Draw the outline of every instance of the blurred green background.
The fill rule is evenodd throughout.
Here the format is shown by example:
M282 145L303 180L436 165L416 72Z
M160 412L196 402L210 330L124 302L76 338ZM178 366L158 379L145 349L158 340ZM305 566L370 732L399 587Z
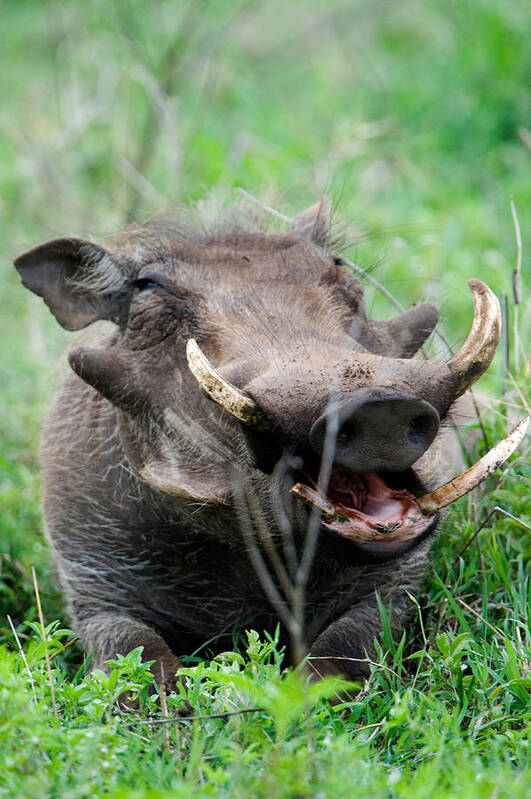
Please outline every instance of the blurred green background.
M464 341L472 317L466 278L479 277L512 302L511 279L517 256L509 199L514 198L522 230L524 259L530 247L531 211L531 7L528 0L433 0L393 2L341 0L326 3L307 0L165 2L2 0L1 11L0 198L1 357L0 362L0 617L7 610L18 620L30 612L33 601L27 568L36 563L50 610L58 613L59 599L53 599L39 509L38 436L57 379L56 362L70 340L41 302L22 289L11 263L14 256L37 242L60 235L83 235L100 240L148 211L202 200L213 192L231 200L238 185L290 216L324 193L332 199L339 228L356 242L349 254L385 284L404 305L427 298L440 306L444 328L452 344ZM369 289L367 303L377 317L393 316L395 309ZM503 360L499 354L487 386L495 396L503 384ZM520 309L520 336L526 344L530 324ZM432 353L445 352L435 340Z

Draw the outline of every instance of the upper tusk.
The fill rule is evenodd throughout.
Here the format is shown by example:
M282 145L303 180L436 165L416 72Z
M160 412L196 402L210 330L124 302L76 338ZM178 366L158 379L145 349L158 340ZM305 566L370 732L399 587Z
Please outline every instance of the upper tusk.
M523 439L527 430L530 416L521 421L508 436L497 444L471 467L466 471L439 488L416 499L417 504L424 514L428 514L447 506L469 492L501 466L514 451Z
M270 427L269 421L260 410L255 401L227 381L216 371L200 348L195 339L189 339L186 346L187 359L190 370L206 395L222 407L235 418L247 425L263 430Z
M501 326L501 313L498 300L492 291L480 280L474 279L468 281L474 304L474 317L472 327L467 339L459 352L448 361L447 365L451 373L456 379L455 397L461 396L487 369L493 358L500 338Z

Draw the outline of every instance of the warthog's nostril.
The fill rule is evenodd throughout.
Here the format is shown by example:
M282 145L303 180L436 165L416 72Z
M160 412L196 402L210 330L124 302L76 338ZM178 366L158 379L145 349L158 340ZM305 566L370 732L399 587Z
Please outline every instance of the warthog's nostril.
M430 443L432 441L434 429L436 433L438 425L438 420L431 415L427 414L423 414L416 417L412 420L407 430L407 435L410 440L414 442L422 442L422 440L430 439Z
M353 428L345 426L340 431L337 436L336 441L336 445L338 449L342 449L349 446L353 444L355 437L355 432Z

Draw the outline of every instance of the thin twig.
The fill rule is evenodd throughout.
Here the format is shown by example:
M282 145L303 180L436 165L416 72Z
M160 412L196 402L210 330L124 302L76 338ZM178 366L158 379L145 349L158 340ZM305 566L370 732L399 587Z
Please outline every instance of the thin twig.
M322 495L326 496L331 475L339 426L339 420L337 412L328 416L317 485L318 492ZM314 506L306 534L303 552L296 577L296 586L305 586L308 580L315 553L321 519L320 510Z
M479 613L475 610L463 600L458 597L457 600L461 605L475 616L479 620L489 627L496 635L500 637L504 640L504 636L489 622Z
M377 290L401 313L405 312L405 307L378 281L369 273L364 270L358 265L343 254L335 251L332 254L339 256L346 265L360 276Z
M342 254L334 252L333 254L341 258L347 266L359 275L381 293L402 313L405 309L403 305L378 281L368 273L352 261ZM256 198L241 187L239 187L235 190L250 201L259 206L265 211L271 215L289 224L292 219Z
M401 313L405 312L405 307L373 276L347 257L342 253L337 251L333 251L333 255L341 258L344 263L364 280L374 287L378 291ZM237 187L236 191L244 197L264 210L271 215L289 224L292 222L292 218L278 211L252 195L241 187ZM441 339L448 349L451 355L454 353L448 341L440 331L436 330L436 334Z
M388 720L386 719L382 720L382 721L361 726L354 728L353 732L357 733L368 729L381 727Z
M60 654L63 654L65 651L79 640L77 636L75 636L69 640L66 644L60 646L62 647L50 656L50 662Z
M481 574L485 574L484 560L480 540L478 535L476 538L476 547L478 555L480 570ZM471 504L474 517L474 525L476 529L478 522L478 510L477 503L473 500L471 495L469 494Z
M292 220L291 218L280 212L268 205L264 203L241 187L237 187L236 191L248 200L262 208L265 211L271 215L289 224Z
M305 657L307 649L304 637L304 584L297 583L297 578L293 584L266 529L259 509L253 508L256 504L252 489L239 474L233 481L233 492L241 529L243 530L248 553L262 588L290 635L292 654L294 665L298 665ZM256 523L259 528L259 537L271 560L277 578L285 592L285 599L281 594L265 561L255 536L254 527Z
M513 198L511 196L511 213L513 218L514 232L516 239L516 266L513 275L513 298L515 306L520 304L520 274L522 267L522 235L520 232L520 225Z
M520 401L520 404L504 398L503 399L495 400L489 397L488 399L479 395L477 398L479 403L483 405L491 413L496 415L507 422L506 415L496 408L492 403L493 401L498 403L498 405L503 405L504 408L508 408L520 412L523 410L527 413L531 413L531 407L526 402L525 397L520 393L519 397ZM514 386L516 391L517 386Z
M531 527L528 524L501 507L496 505L490 512L478 528L477 528L472 536L461 551L456 557L453 565L455 566L460 558L473 542L495 513L502 513L513 521L521 526L525 529L531 531Z
M299 565L296 572L295 577L292 606L292 611L300 629L304 631L304 619L306 590L317 547L321 520L321 513L318 508L314 506L311 512L305 536L303 549ZM317 485L318 490L322 495L326 495L330 480L334 457L339 424L338 414L330 414L327 420L326 431L321 460ZM296 664L302 662L306 653L306 648L301 636L298 652L296 649L294 655Z
M374 661L368 658L356 658L345 656L338 656L334 655L332 656L310 656L306 659L310 662L333 659L335 661L342 661L360 663L365 663L386 670L395 676L400 682L404 682L398 673L390 667L380 662Z
M276 521L281 533L283 550L290 576L294 579L298 564L297 552L293 532L293 523L288 516L283 505L281 494L284 483L284 479L291 469L295 469L302 465L302 459L289 457L284 454L276 463L271 476L272 482L273 495L272 508Z
M502 320L502 338L501 342L502 346L503 361L504 381L502 388L502 396L506 394L507 388L507 382L510 370L510 346L509 323L508 300L506 292L500 292L499 298Z
M251 561L263 590L282 621L290 632L294 634L294 620L286 601L281 595L270 574L256 541L251 518L249 512L246 487L242 483L242 475L234 474L232 482L236 510L241 530L243 531L246 547Z
M521 284L522 241L518 217L515 204L512 197L510 203L511 212L514 224L517 252L516 266L513 272L512 279L514 308L513 315L514 364L515 372L518 373L519 369L519 347L518 322L520 298Z
M161 720L166 722L171 720L169 717L167 701L167 697L165 683L165 675L164 664L161 660L161 672L160 693L161 708L163 716ZM164 745L167 750L170 750L170 730L165 724L163 728L164 732Z
M55 689L52 675L50 657L49 659L47 636L45 627L43 613L35 569L32 565L32 573L35 593L39 618L41 626L41 631L44 647L47 671L51 694L52 704L54 716L58 717L55 693Z
M286 597L291 601L293 592L293 586L287 571L280 557L274 542L269 528L259 507L255 492L251 490L247 490L247 501L250 512L258 533L259 539L268 555L272 564L275 574L282 588Z
M37 698L35 690L35 686L31 670L28 663L23 649L19 638L15 628L12 620L9 614L7 614L7 618L11 627L14 636L18 646L20 654L22 658L29 677L30 682L34 700L35 704L37 704Z
M523 407L527 413L530 413L531 407L526 399L523 394L521 389L512 373L510 372L509 377L513 385L513 388L517 394L521 402ZM504 400L504 404L509 407L510 403ZM512 406L517 407L519 411L518 406Z
M425 649L427 652L428 644L428 640L425 631L424 624L422 616L420 604L414 595L413 595L406 589L404 589L406 594L412 602L417 608L421 633Z
M183 716L174 716L166 718L156 719L137 719L131 722L127 722L122 726L136 726L140 724L155 726L160 724L177 723L192 721L200 721L214 719L224 719L233 716L259 712L264 712L264 708L258 707L246 708L214 714L195 715Z
M484 425L481 413L473 390L469 389L468 393L469 393L476 415L481 432L484 444L487 450L490 449L490 444L485 426Z
M433 659L429 651L430 647L430 643L426 635L423 617L422 616L422 612L420 604L414 595L413 595L406 589L404 589L409 598L417 608L418 617L423 641L423 654L418 661L417 666L411 687L413 689L415 688L420 671L423 662L424 656L433 664Z

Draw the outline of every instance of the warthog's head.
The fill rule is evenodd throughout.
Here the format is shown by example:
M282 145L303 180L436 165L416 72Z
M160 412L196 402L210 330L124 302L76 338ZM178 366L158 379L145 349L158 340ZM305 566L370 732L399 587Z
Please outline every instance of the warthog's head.
M158 492L175 498L199 518L202 508L229 507L244 481L254 487L271 529L289 523L295 532L304 532L310 514L321 514L322 531L347 538L371 557L393 557L423 539L437 525L437 508L449 500L417 499L426 490L414 466L432 444L454 401L489 367L500 336L500 314L495 296L480 280L469 281L474 303L473 327L461 351L445 362L413 358L437 322L437 309L431 304L419 305L386 323L368 320L361 285L328 246L325 204L318 204L294 219L284 233L246 232L236 227L215 236L185 236L163 221L133 230L117 239L111 251L80 239L58 239L34 248L15 261L26 286L42 297L66 329L77 330L100 318L113 321L118 328L103 348L75 348L68 357L75 372L118 408L123 446L134 474Z

